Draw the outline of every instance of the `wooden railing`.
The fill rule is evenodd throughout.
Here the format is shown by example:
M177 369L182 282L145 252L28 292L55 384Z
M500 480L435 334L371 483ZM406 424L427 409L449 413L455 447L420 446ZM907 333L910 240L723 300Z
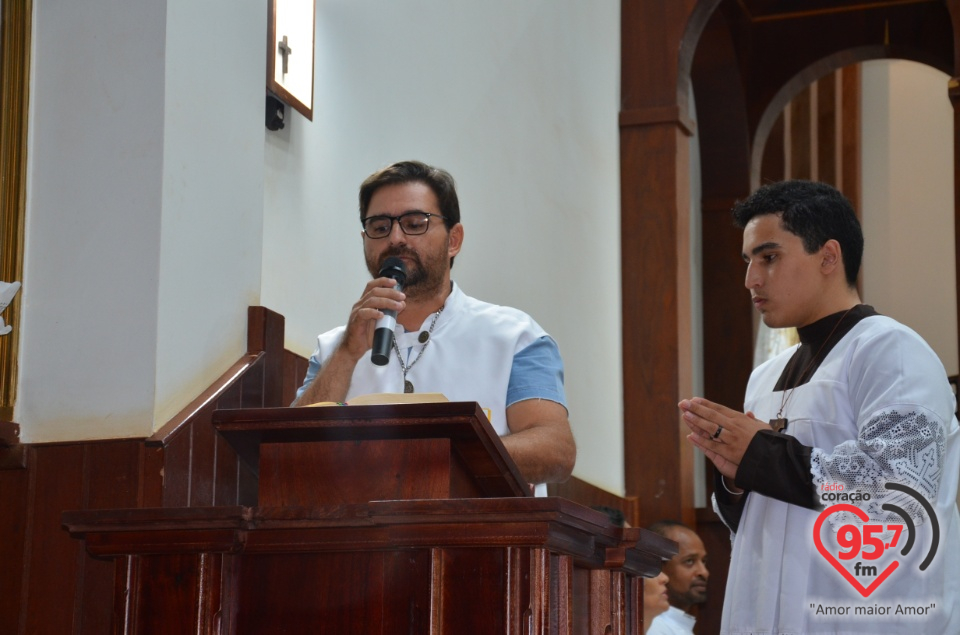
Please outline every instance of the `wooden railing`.
M610 509L620 512L625 523L631 527L641 527L641 517L639 499L633 496L622 497L607 491L575 477L572 477L564 483L548 485L548 493L552 496L560 496L589 507L606 512L612 516Z

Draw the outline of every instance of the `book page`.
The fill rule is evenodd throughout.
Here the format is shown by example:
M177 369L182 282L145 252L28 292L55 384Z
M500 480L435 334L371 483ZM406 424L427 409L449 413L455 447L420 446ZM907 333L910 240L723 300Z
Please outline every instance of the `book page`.
M450 401L441 393L373 393L375 394L359 395L351 399L347 403L339 402L320 402L312 404L308 407L348 405L375 405L398 404L427 403L440 403Z

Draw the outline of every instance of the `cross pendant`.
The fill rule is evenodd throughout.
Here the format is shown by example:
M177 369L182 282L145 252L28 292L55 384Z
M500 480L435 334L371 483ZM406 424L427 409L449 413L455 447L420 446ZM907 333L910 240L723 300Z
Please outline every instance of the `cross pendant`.
M769 420L769 423L773 429L775 431L779 433L786 429L788 422L788 418L777 418Z
M288 74L288 57L292 54L293 50L289 45L287 36L285 34L282 39L278 44L278 51L282 58L282 74Z

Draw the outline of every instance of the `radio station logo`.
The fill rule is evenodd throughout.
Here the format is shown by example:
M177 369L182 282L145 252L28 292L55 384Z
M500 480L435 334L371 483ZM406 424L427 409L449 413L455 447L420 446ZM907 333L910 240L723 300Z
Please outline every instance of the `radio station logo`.
M882 504L881 509L901 518L901 523L871 523L869 515L856 504L866 505L871 499L871 494L863 492L845 492L842 485L829 486L825 485L820 493L821 503L834 503L820 513L814 526L813 537L817 550L850 585L866 599L878 588L901 566L905 566L906 558L917 544L918 530L910 514L900 506L890 503ZM938 550L940 529L935 511L929 501L911 487L895 483L886 483L885 489L900 492L916 500L925 514L926 520L923 525L930 534L930 546L919 566L919 571L925 571L932 562ZM825 544L823 526L835 514L852 514L862 522L848 522L838 527L834 537L828 530L826 538L834 538ZM917 560L916 553L910 562ZM838 524L841 520L830 524Z

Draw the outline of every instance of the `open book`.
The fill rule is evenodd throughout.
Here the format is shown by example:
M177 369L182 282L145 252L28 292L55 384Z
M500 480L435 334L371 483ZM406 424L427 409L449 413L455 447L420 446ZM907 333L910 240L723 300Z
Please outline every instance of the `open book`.
M377 405L423 403L438 403L450 401L441 393L373 393L375 394L359 395L351 399L347 403L339 402L320 402L312 404L308 407L348 405Z

